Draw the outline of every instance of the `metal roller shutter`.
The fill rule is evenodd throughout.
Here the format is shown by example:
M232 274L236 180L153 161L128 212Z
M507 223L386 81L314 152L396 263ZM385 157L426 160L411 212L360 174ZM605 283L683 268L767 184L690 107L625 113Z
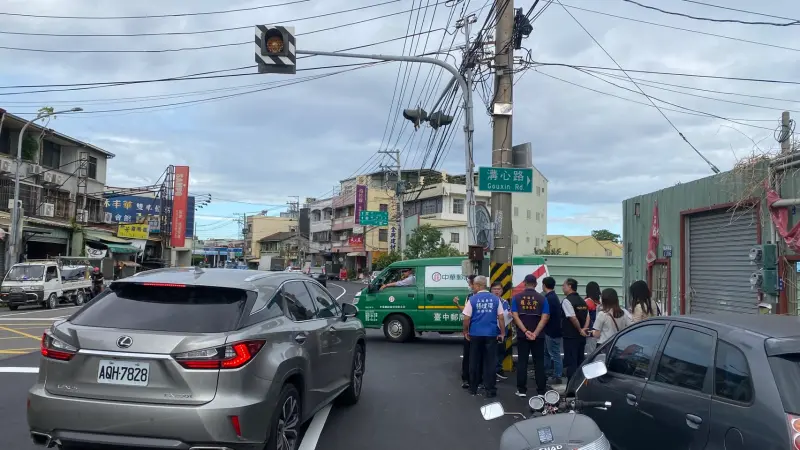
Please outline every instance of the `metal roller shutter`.
M5 265L6 245L6 241L4 240L0 240L0 274L5 275L6 271Z
M689 312L694 313L734 312L743 313L757 313L757 293L751 290L750 277L754 270L749 260L749 250L757 244L757 218L754 213L733 213L724 211L691 215L688 220L688 247L687 293L686 297L689 301Z

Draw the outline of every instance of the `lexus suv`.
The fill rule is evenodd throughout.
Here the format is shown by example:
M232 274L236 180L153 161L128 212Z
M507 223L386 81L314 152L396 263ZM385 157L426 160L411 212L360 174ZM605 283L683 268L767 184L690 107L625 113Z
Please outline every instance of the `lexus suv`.
M338 303L323 286L303 274L216 269L174 268L147 271L112 283L108 289L66 320L55 323L42 337L38 381L29 391L27 417L33 442L42 446L175 449L232 450L297 450L301 425L333 400L349 406L359 401L365 368L365 332L354 305Z

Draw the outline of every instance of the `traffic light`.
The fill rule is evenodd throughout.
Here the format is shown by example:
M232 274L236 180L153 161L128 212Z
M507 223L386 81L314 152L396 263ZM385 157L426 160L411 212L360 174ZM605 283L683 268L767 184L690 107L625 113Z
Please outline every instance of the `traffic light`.
M427 112L423 109L419 107L415 109L405 109L403 112L403 117L408 120L412 121L415 129L418 129L421 123L428 120Z
M435 130L442 126L446 126L452 123L454 118L441 112L442 111L438 111L432 114L431 114L428 120L431 127Z
M258 65L258 69L259 73L296 74L296 43L294 33L294 27L288 27L273 25L259 25L255 27L255 35L256 51L255 58Z

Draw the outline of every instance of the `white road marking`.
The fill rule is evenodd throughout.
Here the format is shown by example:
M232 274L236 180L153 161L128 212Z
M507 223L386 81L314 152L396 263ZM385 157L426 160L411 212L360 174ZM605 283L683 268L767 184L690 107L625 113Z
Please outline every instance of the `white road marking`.
M297 450L314 450L316 447L321 436L324 426L332 407L333 406L329 404L315 414Z
M9 317L21 316L22 315L40 313L45 313L48 311L37 310L33 310L35 311L27 311L10 313L8 314L4 314L0 315L0 318ZM65 307L59 308L55 311L57 311L72 309L76 308L80 308L83 306L69 306L71 307Z
M38 373L39 371L38 367L0 367L0 373Z
M64 319L70 316L65 316L50 318L14 318L4 317L0 316L0 323L12 321L20 321L24 322L35 321L47 321L52 322Z
M347 289L340 285L332 283L328 283L330 284L341 289L342 289L343 293L336 297L336 300L338 300L347 293Z

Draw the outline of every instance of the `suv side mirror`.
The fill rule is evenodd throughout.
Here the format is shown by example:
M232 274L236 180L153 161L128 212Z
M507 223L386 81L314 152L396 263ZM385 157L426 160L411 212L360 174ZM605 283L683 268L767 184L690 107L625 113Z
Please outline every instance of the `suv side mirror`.
M342 315L343 319L352 318L356 317L359 311L355 305L348 303L341 303L342 311Z

